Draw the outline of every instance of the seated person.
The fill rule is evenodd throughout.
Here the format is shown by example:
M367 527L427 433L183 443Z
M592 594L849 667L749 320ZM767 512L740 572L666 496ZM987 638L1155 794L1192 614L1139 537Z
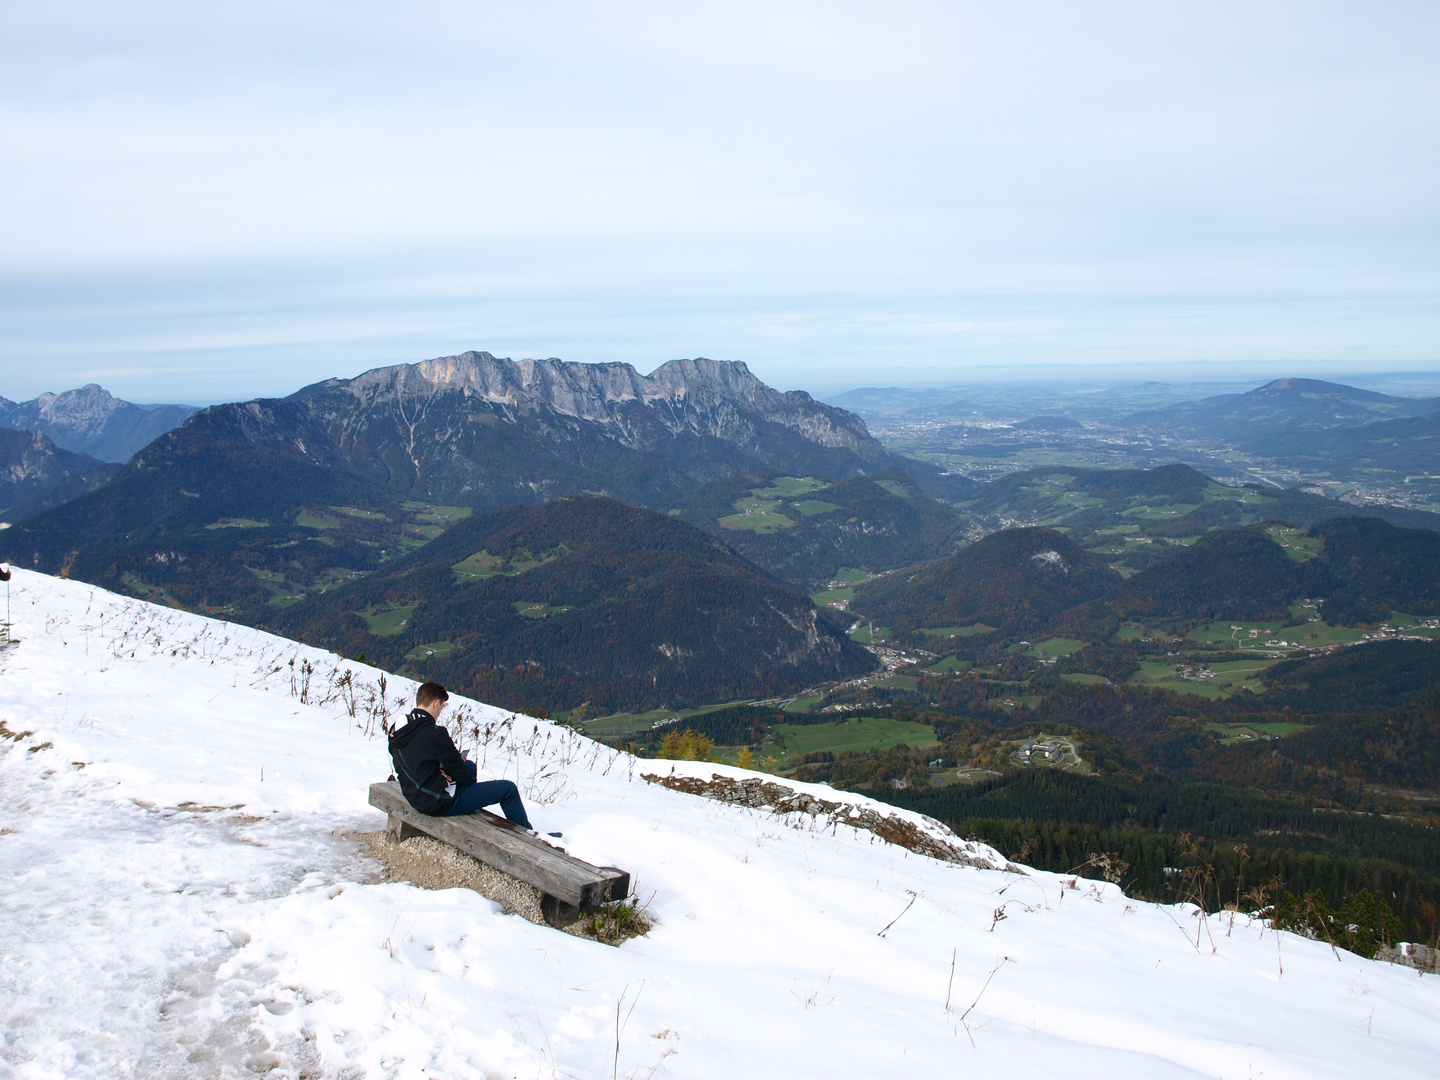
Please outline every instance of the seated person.
M490 805L499 804L506 818L534 835L516 785L508 780L478 780L476 765L461 756L446 729L436 723L448 700L447 690L436 682L427 682L418 687L417 707L408 714L408 722L389 735L389 749L403 795L415 810L431 816L446 816L470 813Z

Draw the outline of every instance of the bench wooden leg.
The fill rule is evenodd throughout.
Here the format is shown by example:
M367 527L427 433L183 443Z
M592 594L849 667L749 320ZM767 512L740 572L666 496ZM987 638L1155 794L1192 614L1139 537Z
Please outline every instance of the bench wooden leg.
M630 887L630 877L629 873L614 867L600 867L610 875L606 883L604 897L604 901L616 901L628 898Z
M581 913L581 909L576 907L548 894L543 894L541 900L541 912L545 920L550 926L560 928L568 925L576 920Z
M390 814L387 821L386 840L393 843L400 843L413 837L419 837L428 835L395 815Z

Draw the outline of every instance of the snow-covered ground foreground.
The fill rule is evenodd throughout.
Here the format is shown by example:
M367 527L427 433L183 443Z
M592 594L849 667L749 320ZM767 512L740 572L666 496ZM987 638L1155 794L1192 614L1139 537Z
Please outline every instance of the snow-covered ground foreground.
M955 1075L1019 1077L1435 1077L1440 1046L1440 982L1251 924L1128 900L1115 888L1049 874L968 868L923 857L844 826L818 831L812 818L726 805L644 781L669 763L636 762L561 730L468 702L467 730L485 733L488 770L518 780L540 828L563 829L573 855L630 870L657 923L649 935L615 949L530 924L466 889L437 892L378 882L378 870L343 833L381 829L384 819L366 805L367 785L389 771L378 719L414 689L392 678L379 702L378 671L257 632L116 597L87 586L17 571L12 585L17 646L0 656L0 910L5 911L0 983L0 1077L318 1076L353 1077L849 1077ZM720 766L685 765L690 776L742 775Z

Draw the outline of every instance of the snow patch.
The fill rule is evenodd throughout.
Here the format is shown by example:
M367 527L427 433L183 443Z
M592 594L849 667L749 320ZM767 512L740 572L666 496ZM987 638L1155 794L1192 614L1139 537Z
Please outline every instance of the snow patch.
M762 788L776 779L710 763L637 761L566 730L453 695L454 730L488 770L518 782L539 828L563 830L573 855L628 870L657 923L648 935L612 948L529 923L467 888L432 891L377 880L380 868L343 834L382 828L365 790L389 771L381 724L413 694L413 683L279 638L18 570L13 583L17 646L0 656L0 715L15 738L0 739L0 899L7 925L0 965L0 1078L303 1076L489 1079L520 1076L845 1077L971 1073L1009 1077L1352 1077L1382 1071L1396 1080L1433 1076L1440 1006L1440 982L1233 917L1130 901L1113 885L1047 873L984 869L924 856L838 819L873 809L947 844L958 842L941 825L848 793L786 781L778 804L700 798L643 780L642 772Z

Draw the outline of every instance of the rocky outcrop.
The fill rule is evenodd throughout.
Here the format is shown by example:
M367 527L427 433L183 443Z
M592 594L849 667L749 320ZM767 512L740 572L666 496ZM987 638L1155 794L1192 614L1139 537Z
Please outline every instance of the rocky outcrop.
M1004 859L996 850L978 842L961 840L946 825L926 817L921 825L899 812L880 813L872 805L820 798L779 782L758 777L739 779L714 773L708 781L695 776L677 775L673 771L668 775L643 773L641 779L674 790L789 818L802 815L812 819L811 829L818 832L833 831L842 826L870 833L879 839L927 857L964 866L1023 874L1025 870Z

